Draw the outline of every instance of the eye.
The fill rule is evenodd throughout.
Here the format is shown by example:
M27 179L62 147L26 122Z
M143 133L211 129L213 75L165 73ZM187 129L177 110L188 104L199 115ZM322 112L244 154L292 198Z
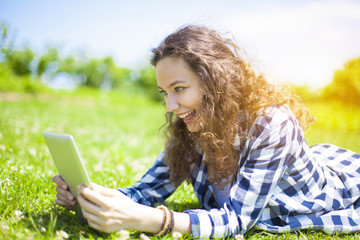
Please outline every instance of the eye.
M176 87L175 90L176 92L180 92L184 90L186 88L184 87Z
M168 95L167 94L164 90L159 90L160 94L164 96Z

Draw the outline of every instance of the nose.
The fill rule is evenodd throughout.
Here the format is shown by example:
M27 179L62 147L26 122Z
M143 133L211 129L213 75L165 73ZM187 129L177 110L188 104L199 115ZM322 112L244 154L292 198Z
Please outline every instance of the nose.
M169 94L166 99L167 111L170 112L174 112L178 109L179 105L177 101L177 97L173 95L171 95Z

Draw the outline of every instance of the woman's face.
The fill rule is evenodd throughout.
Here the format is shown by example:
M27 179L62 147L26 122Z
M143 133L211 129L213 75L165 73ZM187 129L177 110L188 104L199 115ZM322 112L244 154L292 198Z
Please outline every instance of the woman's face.
M188 65L183 59L182 57L165 57L158 62L156 68L156 74L159 91L164 95L166 106L167 104L167 111L174 113L181 118L182 118L187 127L190 132L196 132L200 131L200 125L197 118L202 104L203 93L199 84L199 79L196 73L192 71Z

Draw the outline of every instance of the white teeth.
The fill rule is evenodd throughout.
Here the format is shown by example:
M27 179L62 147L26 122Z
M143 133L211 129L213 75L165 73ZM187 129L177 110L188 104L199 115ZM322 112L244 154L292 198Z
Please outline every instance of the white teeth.
M192 113L194 112L192 111L186 113L184 113L186 114L178 115L180 118L184 118L191 114Z

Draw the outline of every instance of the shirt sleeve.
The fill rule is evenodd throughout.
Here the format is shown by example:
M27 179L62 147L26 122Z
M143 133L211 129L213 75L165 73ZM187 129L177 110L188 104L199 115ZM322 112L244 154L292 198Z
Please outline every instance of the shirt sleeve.
M302 136L301 129L294 116L290 113L286 106L287 111L274 110L268 114L257 119L250 131L250 138L246 141L244 149L240 156L240 162L244 162L240 168L236 182L232 187L228 199L221 209L202 210L190 210L186 212L190 215L192 233L194 237L205 238L215 238L229 236L233 237L237 234L243 234L254 225L259 219L275 188L284 174L288 163L294 160L299 144L299 136Z
M136 202L144 205L153 206L157 203L162 203L175 191L176 187L174 183L170 179L170 170L164 158L165 152L160 153L155 162L151 168L147 171L140 181L136 182L132 187L124 188L117 189L126 195Z

